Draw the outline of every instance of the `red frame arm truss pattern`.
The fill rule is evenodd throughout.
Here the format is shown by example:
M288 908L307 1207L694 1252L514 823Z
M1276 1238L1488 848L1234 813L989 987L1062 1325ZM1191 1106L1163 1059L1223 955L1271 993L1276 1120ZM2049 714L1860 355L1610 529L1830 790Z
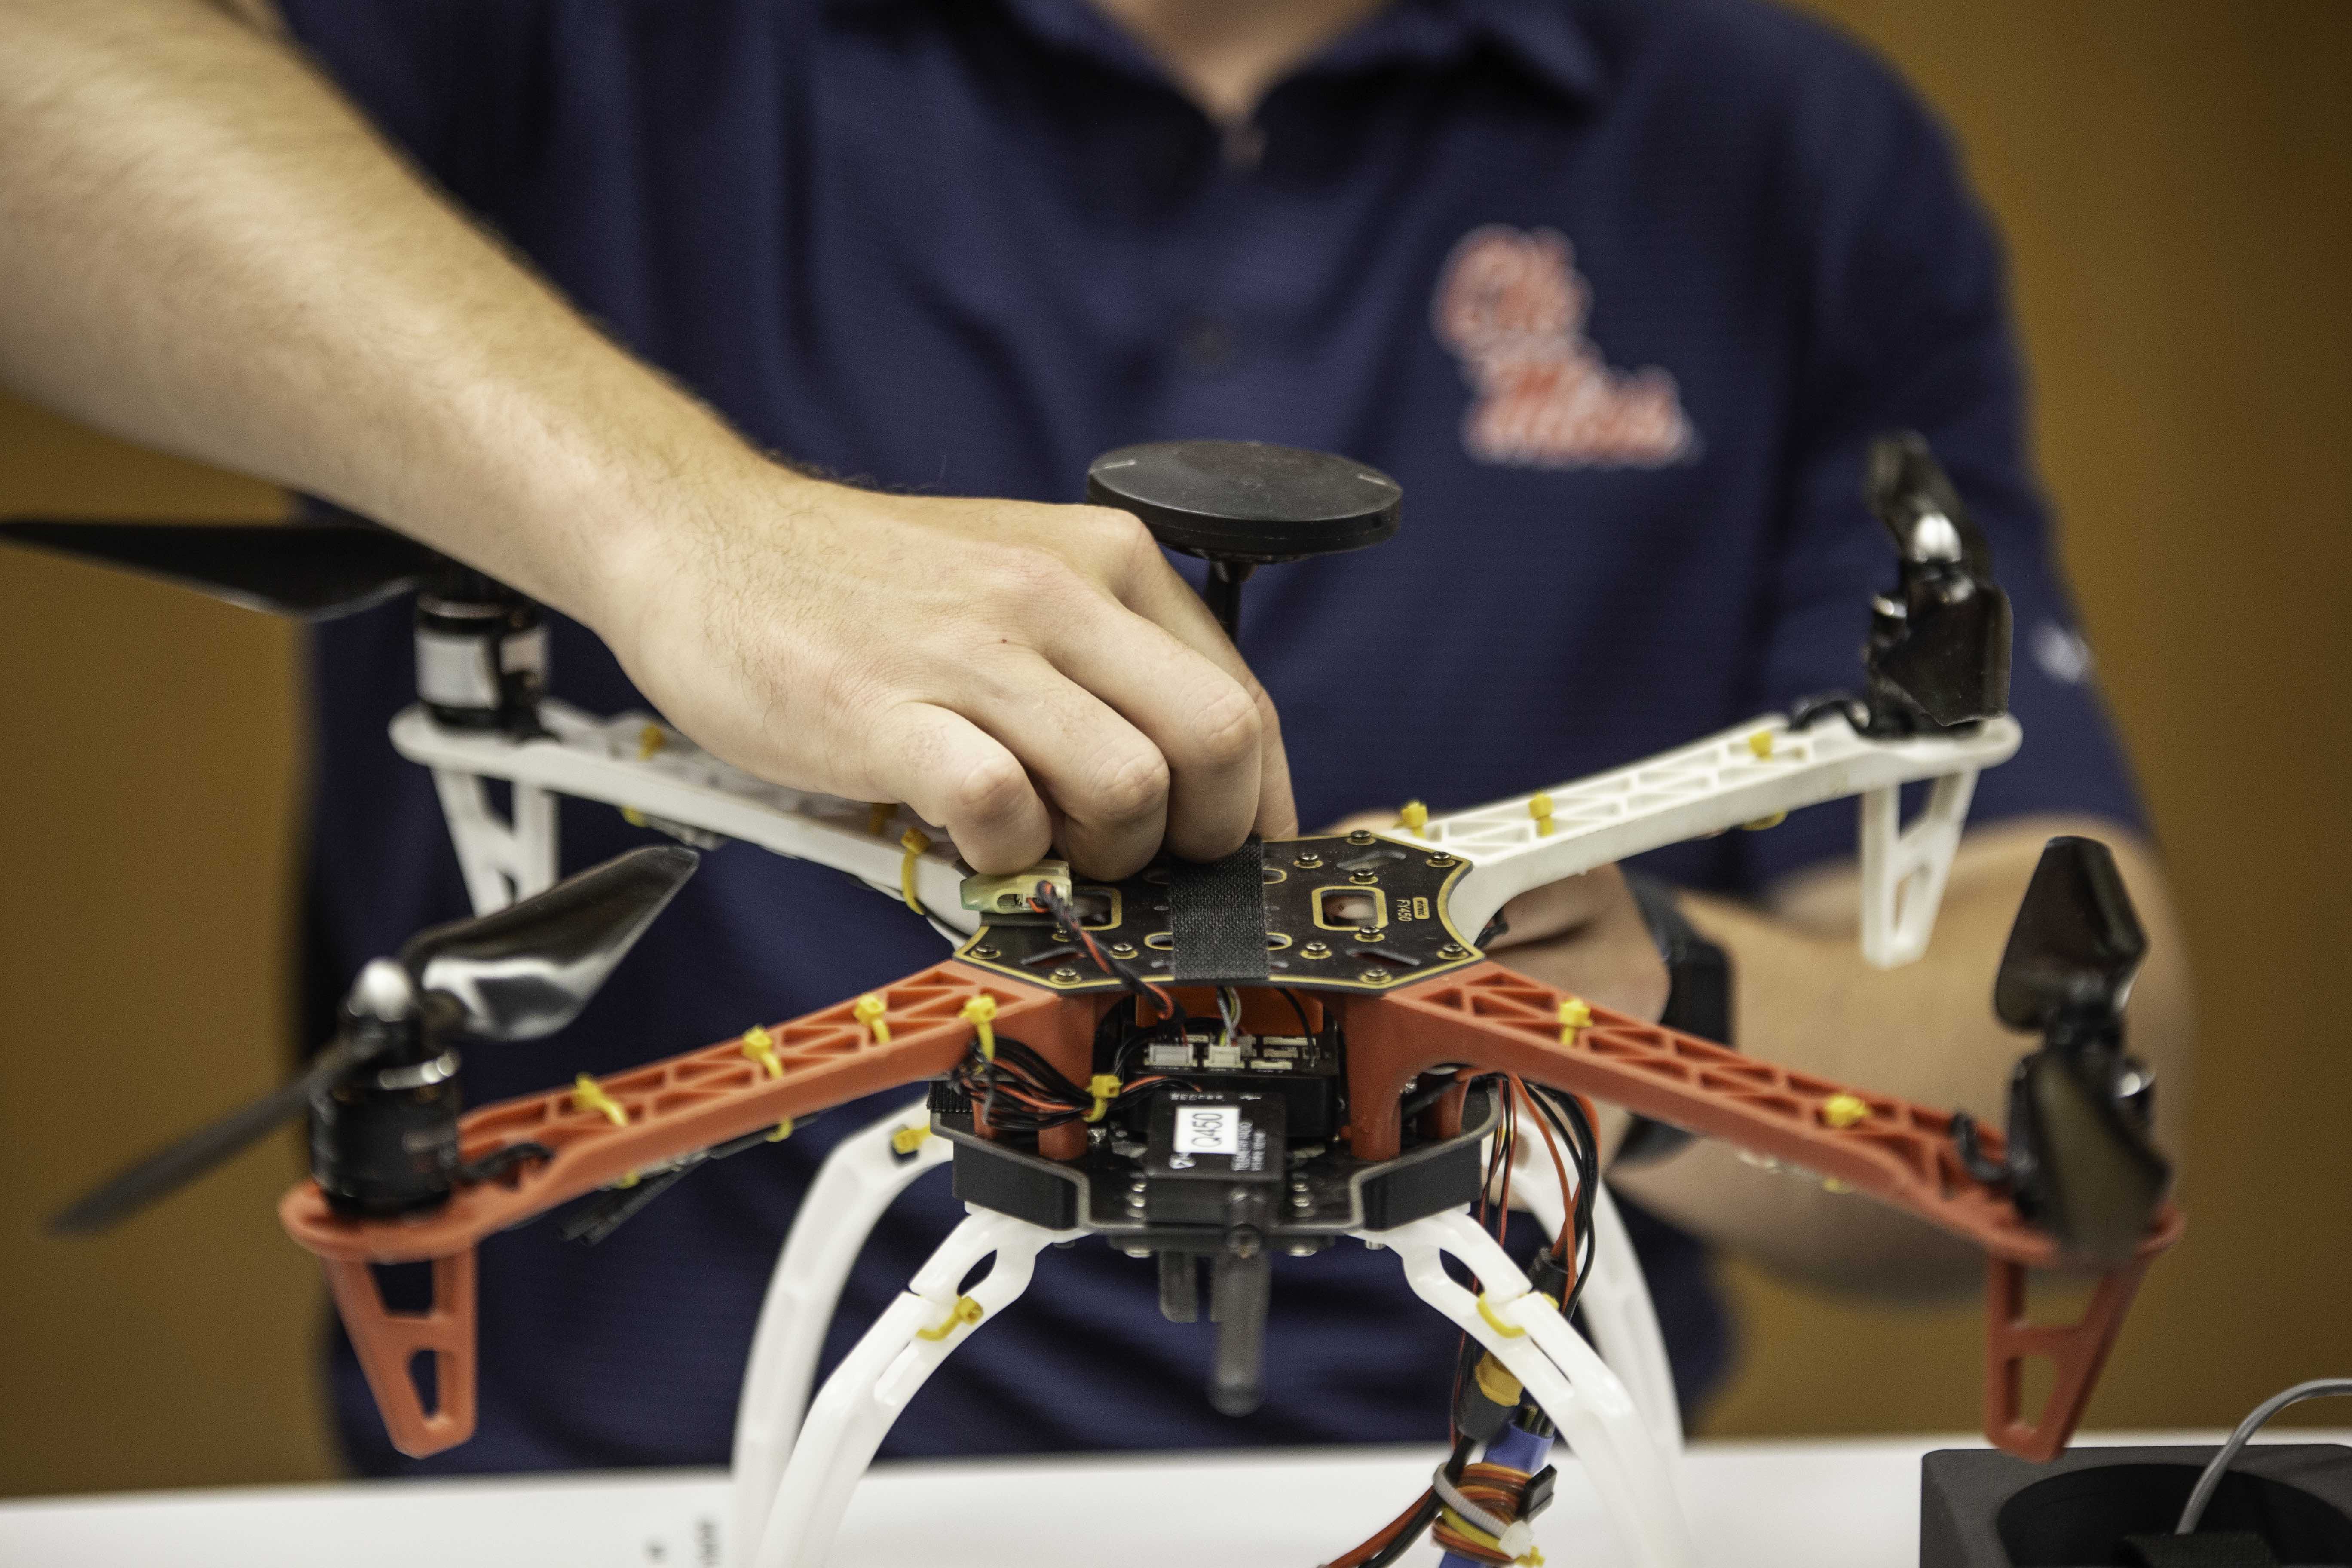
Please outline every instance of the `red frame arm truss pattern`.
M1097 1020L1119 994L1062 996L950 961L883 989L885 1042L848 1001L769 1029L773 1071L740 1037L608 1077L598 1086L622 1119L565 1089L480 1108L461 1122L461 1152L468 1163L517 1142L535 1142L553 1151L421 1215L356 1221L333 1215L315 1184L299 1184L280 1204L281 1219L296 1241L319 1255L394 1442L418 1456L464 1442L474 1424L474 1246L560 1204L791 1118L947 1073L963 1056L973 1033L963 1008L982 994L996 1003L993 1028L1017 1035L1076 1082L1087 1079ZM1401 1096L1418 1073L1449 1064L1509 1074L1645 1114L1806 1169L1912 1213L1986 1249L1990 1263L1986 1434L1997 1445L2032 1459L2053 1458L2070 1438L2147 1260L2179 1238L2181 1218L2168 1205L2134 1262L2104 1277L2083 1320L2072 1325L2033 1325L2024 1319L2024 1270L2062 1264L2055 1244L1960 1165L1950 1139L1951 1115L1786 1069L1601 1008L1564 1043L1559 1007L1571 997L1490 962L1378 995L1325 998L1343 1010L1353 1153L1378 1160L1399 1152ZM433 1260L434 1300L422 1314L388 1310L371 1264ZM2054 1386L2037 1420L2022 1412L2022 1363L2037 1357L2055 1364ZM411 1369L416 1356L434 1357L436 1404L427 1410ZM1040 1144L1049 1158L1075 1158L1085 1147L1082 1129Z
M1960 1163L1950 1135L1951 1114L1773 1066L1696 1037L1597 1007L1565 1043L1559 1014L1569 995L1490 962L1350 1009L1347 1023L1353 1153L1384 1159L1398 1150L1400 1096L1416 1073L1449 1063L1508 1073L1624 1108L1811 1171L1908 1212L1982 1247L1989 1256L1986 1436L2001 1448L2036 1461L2055 1458L2070 1440L2147 1262L2179 1238L2182 1216L2168 1204L2133 1261L2102 1276L2085 1314L2073 1325L2034 1325L2025 1319L2025 1270L2064 1264L2053 1237L2022 1221L2011 1202L1973 1178ZM2054 1383L2037 1418L2023 1411L2023 1363L2037 1357L2053 1363ZM1986 1153L1998 1159L2001 1143L1986 1129Z

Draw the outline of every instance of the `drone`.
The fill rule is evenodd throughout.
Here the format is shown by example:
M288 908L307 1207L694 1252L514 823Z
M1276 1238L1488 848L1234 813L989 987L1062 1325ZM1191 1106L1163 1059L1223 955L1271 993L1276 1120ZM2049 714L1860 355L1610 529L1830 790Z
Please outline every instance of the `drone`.
M26 521L0 523L0 538L160 576L273 613L324 618L414 590L418 702L392 721L394 748L432 770L475 911L363 966L342 1004L336 1037L291 1083L112 1178L51 1222L65 1233L108 1226L307 1110L312 1172L278 1205L289 1236L317 1256L394 1443L418 1457L465 1442L475 1422L475 1247L565 1205L564 1234L594 1241L695 1169L779 1139L818 1111L903 1086L924 1093L835 1149L797 1212L761 1311L736 1426L730 1554L741 1565L816 1568L887 1428L933 1370L1026 1289L1041 1250L1091 1236L1155 1266L1165 1316L1215 1324L1212 1403L1236 1415L1258 1404L1274 1252L1312 1256L1347 1240L1396 1254L1412 1290L1465 1332L1448 1453L1422 1499L1328 1568L1377 1568L1432 1531L1452 1563L1539 1562L1529 1523L1551 1498L1555 1440L1572 1448L1636 1562L1695 1568L1680 1473L1681 1424L1656 1314L1601 1171L1592 1106L1602 1101L1905 1210L1983 1249L1988 1258L1986 1436L2009 1452L2044 1460L2064 1449L2147 1264L2182 1232L2150 1126L2153 1079L2124 1046L2123 1010L2147 942L2104 845L2053 838L2025 898L1995 984L1999 1016L2042 1040L2015 1070L2005 1128L1781 1068L1527 979L1483 952L1512 897L1643 851L1859 795L1862 953L1889 968L1925 952L1978 774L2021 743L2008 705L2010 613L1983 537L1921 437L1903 433L1873 444L1864 497L1895 542L1895 584L1870 602L1861 690L1812 700L1627 766L1451 815L1408 803L1392 829L1255 840L1210 864L1163 858L1118 882L1091 882L1054 859L1011 876L973 875L943 830L895 806L790 790L730 767L649 713L596 718L551 698L541 608L513 590L398 534L363 524L181 525ZM544 1037L576 1016L709 851L731 839L836 868L910 907L955 944L950 957L877 991L639 1068L466 1110L456 1081L464 1044ZM1166 548L1206 560L1210 605L1229 633L1256 568L1379 544L1400 526L1401 487L1345 457L1247 442L1185 441L1119 448L1091 465L1087 499L1137 514ZM943 1163L969 1214L811 1399L824 1334L864 1239L900 1192ZM600 802L672 838L559 880L557 797ZM2027 1320L2027 1271L2059 1267L2096 1274L2089 1306L2072 1325ZM374 1268L429 1263L432 1298L421 1311L387 1306ZM1502 1247L1500 1216L1515 1194L1550 1240L1524 1266ZM2038 1415L2025 1410L2024 1364L2041 1358L2056 1373ZM1927 786L1906 823L1901 790Z

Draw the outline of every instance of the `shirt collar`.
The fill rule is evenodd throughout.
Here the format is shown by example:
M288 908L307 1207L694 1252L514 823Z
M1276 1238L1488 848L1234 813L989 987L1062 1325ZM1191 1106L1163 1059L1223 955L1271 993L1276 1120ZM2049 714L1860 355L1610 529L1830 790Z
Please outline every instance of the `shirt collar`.
M1601 58L1570 0L1392 0L1391 4L1301 68L1300 74L1348 74L1395 64L1444 65L1465 57L1481 46L1493 46L1540 84L1579 103L1597 98L1605 82ZM1087 0L1001 0L1006 13L1035 38L1130 74L1163 80L1165 75L1139 45ZM834 0L853 8L890 4L893 0Z

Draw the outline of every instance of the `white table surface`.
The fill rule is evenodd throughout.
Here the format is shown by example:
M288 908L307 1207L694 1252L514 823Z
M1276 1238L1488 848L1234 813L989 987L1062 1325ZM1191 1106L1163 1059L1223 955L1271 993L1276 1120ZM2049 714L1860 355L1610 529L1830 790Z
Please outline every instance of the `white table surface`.
M0 1566L15 1568L723 1568L724 1476L714 1469L83 1496L0 1503ZM831 1563L840 1568L1309 1568L1369 1536L1420 1492L1439 1452L1433 1447L881 1465L860 1488ZM1826 1442L1699 1443L1688 1455L1695 1531L1706 1563L1748 1568L1908 1568L1916 1563L1919 1456L1935 1447L1981 1445L1981 1439L1958 1436ZM1590 1489L1570 1461L1537 1535L1555 1568L1620 1568L1626 1562ZM2103 1435L2084 1442L2217 1442L2219 1433ZM2282 1440L2344 1440L2347 1434L2293 1431ZM1424 1545L1404 1562L1425 1566L1437 1555Z

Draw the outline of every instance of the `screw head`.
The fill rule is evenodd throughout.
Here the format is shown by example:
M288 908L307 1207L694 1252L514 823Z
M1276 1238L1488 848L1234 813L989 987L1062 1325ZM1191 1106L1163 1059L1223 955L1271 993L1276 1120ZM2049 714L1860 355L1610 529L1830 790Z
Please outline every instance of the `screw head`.
M1066 965L1058 967L1051 972L1049 978L1052 983L1059 984L1068 984L1077 983L1080 978L1079 973L1074 968Z
M1377 873L1370 869L1360 869L1349 873L1349 879L1351 883L1361 885L1371 884L1377 882Z
M1294 866L1300 868L1310 869L1320 868L1323 863L1321 855L1312 852L1299 854L1293 861Z
M1452 867L1457 863L1458 858L1444 852L1426 857L1425 864L1432 868L1444 868Z
M1460 944L1449 942L1442 945L1439 951L1441 957L1448 959L1458 959L1467 956L1468 950Z
M1305 944L1300 950L1302 956L1311 960L1318 960L1329 957L1331 951L1328 944L1321 942L1311 942Z
M1386 983L1391 978L1391 972L1387 968L1375 966L1361 971L1359 977L1363 983L1378 984Z
M1376 942L1385 938L1385 927L1373 925L1367 925L1358 928L1357 934L1360 940L1368 942Z
M1122 959L1129 959L1137 955L1138 948L1131 942L1121 942L1113 943L1108 950L1113 956Z
M975 946L971 951L974 957L984 959L993 959L1000 956L1000 950L993 945L983 944Z
M1350 844L1359 846L1369 845L1374 842L1376 836L1369 830L1358 829L1349 835L1348 839Z

